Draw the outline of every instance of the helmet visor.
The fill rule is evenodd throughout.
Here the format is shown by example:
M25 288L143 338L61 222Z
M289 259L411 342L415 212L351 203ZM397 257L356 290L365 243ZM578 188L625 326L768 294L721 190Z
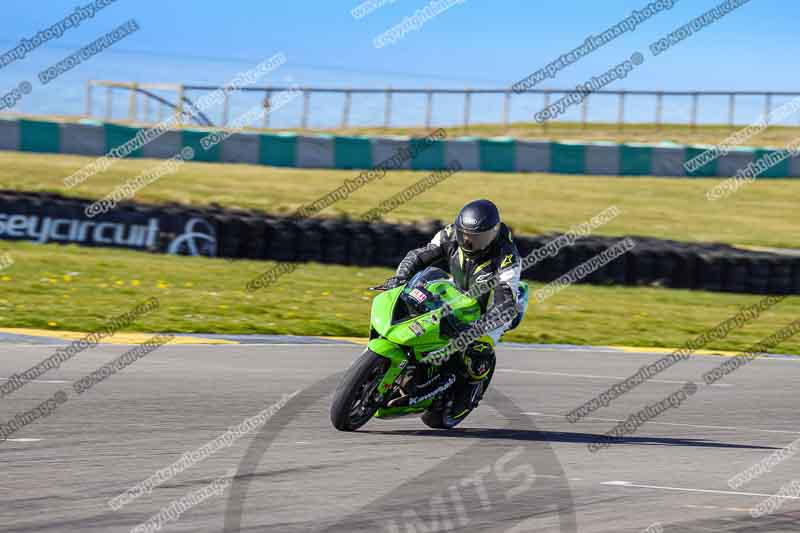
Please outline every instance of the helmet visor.
M466 252L472 253L484 251L493 243L499 231L500 223L490 229L482 232L472 232L456 227L456 235L459 246Z

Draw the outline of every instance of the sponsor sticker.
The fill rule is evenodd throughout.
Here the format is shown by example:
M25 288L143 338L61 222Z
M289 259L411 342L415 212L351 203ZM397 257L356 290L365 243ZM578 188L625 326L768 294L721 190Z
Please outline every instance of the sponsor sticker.
M419 303L423 302L427 299L427 295L418 289L414 288L409 294L409 296Z

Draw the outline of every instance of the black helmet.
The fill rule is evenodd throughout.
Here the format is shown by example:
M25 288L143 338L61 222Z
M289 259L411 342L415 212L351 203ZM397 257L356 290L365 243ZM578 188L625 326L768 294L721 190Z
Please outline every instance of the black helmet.
M465 254L469 256L477 256L487 250L495 241L500 229L500 214L495 204L488 200L483 199L468 203L461 210L455 220L455 227L458 244Z

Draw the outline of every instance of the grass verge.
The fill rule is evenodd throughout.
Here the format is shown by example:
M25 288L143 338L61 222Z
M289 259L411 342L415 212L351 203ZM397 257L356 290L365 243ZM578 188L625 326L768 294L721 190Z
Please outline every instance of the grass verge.
M601 123L582 123L554 121L544 125L534 122L525 122L513 123L506 127L501 124L474 124L467 128L457 125L445 127L451 136L499 137L504 136L523 139L587 141L658 143L665 142L693 145L722 143L728 136L747 125L738 125L732 128L727 125L699 125L693 129L687 124L663 124L659 126L653 123L640 123L628 124L621 128L617 124ZM747 140L747 145L759 147L783 147L800 138L800 127L772 126ZM424 128L398 128L355 127L346 129L314 130L323 133L329 133L341 135L397 135L424 136L428 131Z
M262 132L293 131L299 133L319 133L339 135L391 135L424 136L437 127L445 127L451 136L499 137L504 136L524 139L658 143L671 142L682 144L719 144L733 133L748 126L744 124L733 125L709 124L697 125L694 129L688 124L629 123L621 127L615 123L586 123L563 121L552 121L544 125L534 122L515 122L506 126L499 123L475 123L466 128L461 125L434 125L430 128L418 127L399 127L357 126L342 128L314 129L291 128L286 130L247 128L248 131ZM771 126L747 141L748 146L782 148L800 137L800 127L786 126ZM38 115L8 114L12 116L34 120L47 120L59 122L77 122L86 117L79 115ZM114 119L113 123L143 127L149 125ZM193 124L192 128L200 127Z
M371 298L375 295L365 289L392 275L389 269L305 264L267 288L250 294L243 290L246 281L271 267L272 263L169 256L121 250L23 243L10 243L1 247L13 257L15 264L0 272L0 327L21 327L89 331L151 296L159 297L160 308L132 324L129 331L245 334L250 333L343 336L363 336L367 334ZM760 296L647 288L609 287L578 285L567 288L541 304L532 301L523 325L506 337L508 341L654 347L677 347L694 336L735 314L740 307L757 302ZM794 297L785 300L727 338L709 343L708 348L739 351L792 322L800 313L800 298ZM773 351L800 355L800 337L790 339Z
M728 198L714 202L706 200L705 191L717 183L718 179L685 179L646 177L631 178L569 175L460 172L387 215L386 221L411 221L427 219L451 220L465 202L486 196L497 203L505 219L518 233L535 234L567 230L572 225L582 223L612 204L618 206L623 215L597 230L598 234L612 235L633 234L687 241L714 241L755 246L800 247L800 236L796 231L797 210L795 198L800 197L800 179L760 180L745 186ZM215 203L230 207L252 208L275 214L290 214L298 208L327 194L358 174L355 170L308 170L233 164L187 163L174 174L165 176L136 193L136 201L160 203L171 202L200 205ZM0 187L19 190L60 192L67 195L99 198L109 193L117 186L160 163L156 160L132 159L118 161L112 168L69 190L63 188L63 178L92 161L90 157L12 152L0 152ZM356 218L424 176L426 172L398 171L367 185L321 212L321 216L347 215Z

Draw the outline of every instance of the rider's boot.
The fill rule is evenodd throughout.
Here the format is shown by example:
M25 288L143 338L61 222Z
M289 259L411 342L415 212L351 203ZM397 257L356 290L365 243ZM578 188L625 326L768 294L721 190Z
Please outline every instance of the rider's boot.
M483 382L488 379L494 366L495 358L494 350L491 344L477 340L467 348L463 355L463 369L457 392L454 399L452 410L454 417L458 418L459 415L477 407L482 395Z

